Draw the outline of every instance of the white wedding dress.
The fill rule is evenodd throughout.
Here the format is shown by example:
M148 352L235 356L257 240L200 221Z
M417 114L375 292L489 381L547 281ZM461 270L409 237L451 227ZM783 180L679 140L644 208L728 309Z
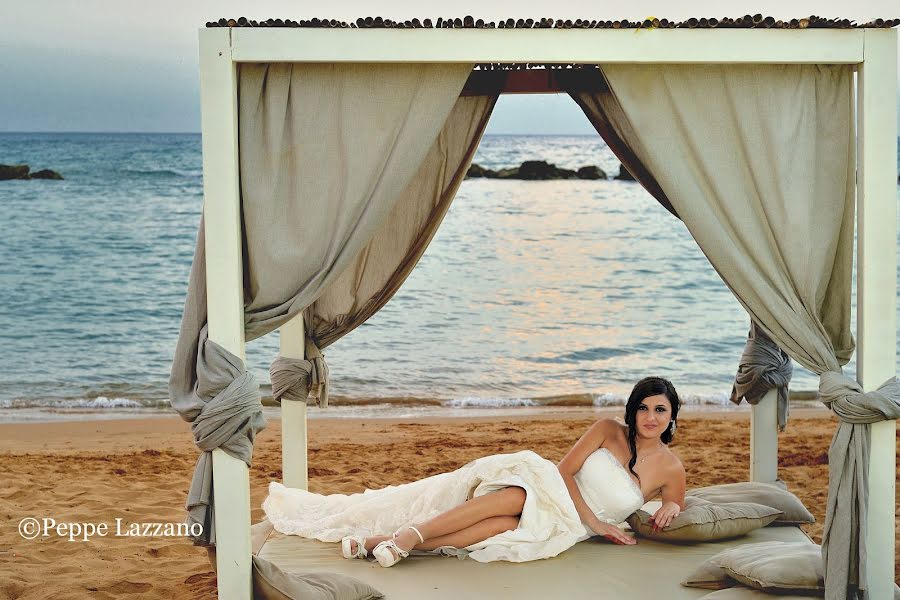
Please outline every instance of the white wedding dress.
M512 454L494 455L475 460L455 471L437 475L415 482L351 495L335 494L325 496L287 487L275 482L270 483L269 494L262 507L276 531L335 543L348 535L387 535L405 525L423 522L472 498L510 486L525 488L526 499L518 527L467 547L468 557L481 562L501 560L519 562L552 557L591 536L591 532L581 521L563 480L555 464L531 451L524 451ZM602 448L590 454L574 478L587 504L601 521L618 525L644 504L643 496L637 484L609 450Z

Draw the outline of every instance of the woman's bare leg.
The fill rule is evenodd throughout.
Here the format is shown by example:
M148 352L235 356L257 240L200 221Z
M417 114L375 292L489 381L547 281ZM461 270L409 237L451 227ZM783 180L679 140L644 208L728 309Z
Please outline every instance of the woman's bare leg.
M429 541L464 531L494 517L517 517L521 514L526 496L525 489L513 486L472 499L437 516L421 524L415 524L425 541L421 542L415 532L408 528L402 529L396 539L397 545L406 551L417 546L425 550L427 546L436 547L442 545L457 545L449 542L430 546ZM491 522L462 536L458 539L468 539L472 536L499 526L499 522ZM477 542L507 529L503 529L464 544L466 545Z
M467 528L441 536L426 539L424 543L418 542L417 536L415 550L430 551L443 546L451 546L457 548L463 548L476 543L503 532L515 529L518 525L519 519L514 516L498 516L485 519ZM365 549L370 553L378 543L391 539L391 536L374 536L366 538Z
M442 546L451 546L457 548L464 548L475 543L480 542L500 533L516 529L520 518L513 516L497 516L483 520L465 529L441 536L426 539L425 543L417 543L414 549L419 550L433 550Z

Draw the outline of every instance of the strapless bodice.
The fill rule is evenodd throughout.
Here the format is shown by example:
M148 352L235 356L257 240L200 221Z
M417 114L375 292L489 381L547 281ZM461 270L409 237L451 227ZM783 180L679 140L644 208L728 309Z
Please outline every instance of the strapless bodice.
M589 456L574 477L580 491L588 506L601 521L613 524L624 522L626 518L644 504L644 499L640 488L613 454L607 448L600 448Z

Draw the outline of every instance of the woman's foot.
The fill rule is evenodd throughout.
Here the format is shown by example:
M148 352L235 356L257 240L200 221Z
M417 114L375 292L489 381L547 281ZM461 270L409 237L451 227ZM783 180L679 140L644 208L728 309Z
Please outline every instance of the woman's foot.
M368 552L366 548L366 538L361 536L346 536L341 540L342 554L345 559L364 558L368 557Z
M395 533L392 539L385 540L375 546L371 553L382 567L390 567L409 555L409 551L413 549L418 543L424 543L424 539L422 535L416 527L410 526Z

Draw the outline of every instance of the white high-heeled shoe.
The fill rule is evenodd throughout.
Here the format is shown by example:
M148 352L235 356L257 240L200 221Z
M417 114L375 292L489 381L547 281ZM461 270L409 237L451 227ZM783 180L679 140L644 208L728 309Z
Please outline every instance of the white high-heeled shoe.
M366 538L361 536L345 536L341 541L342 554L345 559L366 558L368 553L365 547ZM356 551L354 552L352 548L352 543L356 543Z
M396 543L396 538L400 530L398 530L394 535L392 539L381 542L373 549L372 554L382 567L391 567L401 560L409 556L409 551L401 549ZM420 543L424 543L424 538L419 530L415 526L410 526L405 529L410 529L414 531L420 539Z

